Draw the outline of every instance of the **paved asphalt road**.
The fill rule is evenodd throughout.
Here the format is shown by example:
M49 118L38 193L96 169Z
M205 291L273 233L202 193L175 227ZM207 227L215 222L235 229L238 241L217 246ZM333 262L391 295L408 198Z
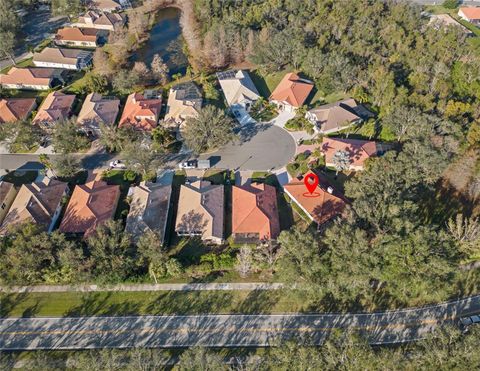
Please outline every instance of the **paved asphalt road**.
M296 146L295 142L290 134L283 129L270 124L256 124L243 128L240 134L240 139L236 143L230 144L218 151L210 154L200 156L201 159L210 159L213 166L220 168L227 168L237 170L271 170L281 168L291 160L295 154Z
M425 338L438 324L455 323L458 317L469 315L480 312L480 295L457 301L428 307L369 314L310 314L248 315L213 315L114 317L42 318L8 318L0 319L0 350L71 349L148 347L165 348L199 346L234 347L245 346L271 346L282 340L294 337L304 337L309 339L315 344L321 344L332 329L347 328L357 330L366 335L372 344L386 344L407 342Z

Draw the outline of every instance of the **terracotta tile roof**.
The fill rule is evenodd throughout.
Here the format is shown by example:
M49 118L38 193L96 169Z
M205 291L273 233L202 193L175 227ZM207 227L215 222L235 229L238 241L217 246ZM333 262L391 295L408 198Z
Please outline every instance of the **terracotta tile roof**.
M13 67L5 74L0 74L0 84L13 84L34 85L49 86L54 77L56 77L59 73L59 71L51 68L39 68L35 67L21 68Z
M275 188L269 185L255 183L250 185L232 187L232 234L249 234L258 233L259 239L276 239L280 232L280 228L276 194Z
M97 42L97 34L98 30L90 28L88 28L64 27L66 28L59 29L55 37L56 40L66 41L89 42Z
M62 182L45 177L43 181L30 184L22 185L5 219L0 228L0 235L6 234L11 227L22 223L28 221L38 224L43 228L47 230L51 223L55 213L62 200L63 195L67 191L68 187L67 183Z
M269 100L273 100L281 102L286 102L292 106L297 108L302 106L306 100L312 90L314 86L312 82L302 79L298 75L294 73L287 73L272 93Z
M101 123L110 124L114 124L119 112L120 100L116 98L108 97L104 97L97 93L91 93L86 98L79 114L77 122L81 125L95 126L98 127Z
M473 20L480 20L480 7L460 7L459 9L459 13L461 11L468 19Z
M334 190L332 194L328 192L329 183L318 174L315 174L319 177L320 183L314 193L318 193L318 197L311 197L305 186L303 179L302 180L294 179L284 186L285 191L310 218L318 224L322 224L339 215L343 212L347 203L343 196L338 192ZM309 171L305 176L309 174Z
M177 232L188 233L200 233L204 239L212 239L223 240L224 212L224 187L221 185L213 185L209 182L203 181L199 181L194 183L186 185L182 185L180 191L175 229Z
M72 108L76 97L75 95L68 95L63 93L59 91L56 91L49 94L42 103L33 121L34 124L47 123L52 123L63 120L68 119L71 113Z
M165 185L154 183L143 183L138 186L131 188L129 194L131 194L130 210L127 218L125 231L133 236L134 240L138 240L142 235L149 231L156 233L160 239L160 242L163 243L165 235L165 231L168 218L171 190L171 185Z
M93 53L83 50L77 49L55 48L48 47L39 53L35 53L33 59L34 62L44 62L64 64L76 65L79 59L86 58L93 55Z
M85 237L91 235L97 227L108 220L113 219L117 206L120 195L120 187L117 185L109 185L104 181L101 180L101 174L91 174L89 179L85 185L76 185L69 202L65 214L59 229L62 233L77 234L83 234Z
M134 93L128 96L119 124L119 127L126 126L132 126L137 129L145 131L150 131L156 127L158 123L159 113L160 115L162 101L160 98L150 99L145 98L141 93Z
M334 138L324 137L321 146L321 151L324 153L327 166L333 163L333 157L336 152L340 150L345 151L349 154L350 162L352 168L363 168L365 161L369 158L377 155L377 147L376 143L372 141L368 141L352 139Z
M36 98L8 98L6 99L0 99L0 123L12 122L25 119L32 111L36 106Z

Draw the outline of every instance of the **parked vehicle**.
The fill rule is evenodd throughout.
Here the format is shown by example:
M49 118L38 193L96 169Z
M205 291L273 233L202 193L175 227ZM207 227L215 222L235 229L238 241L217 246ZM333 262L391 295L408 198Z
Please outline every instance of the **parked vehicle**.
M475 315L473 316L460 318L459 322L460 326L464 332L468 331L468 327L475 324L479 324L480 322L480 315Z
M210 160L206 159L208 160L198 160L197 165L198 168L201 169L209 169L211 166Z
M193 169L197 168L197 164L198 164L197 160L191 160L183 162L178 165L180 169Z
M110 162L110 168L113 169L126 169L126 166L124 162L120 160L115 160Z

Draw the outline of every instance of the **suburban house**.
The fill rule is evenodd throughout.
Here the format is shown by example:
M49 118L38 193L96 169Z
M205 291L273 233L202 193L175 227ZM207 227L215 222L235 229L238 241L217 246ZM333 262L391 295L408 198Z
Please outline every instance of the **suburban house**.
M33 124L38 125L43 129L49 132L57 122L68 119L70 117L76 96L74 95L68 95L58 91L54 91L48 95L42 103L37 113L32 122Z
M370 141L352 139L334 138L324 137L321 146L321 152L324 154L326 166L331 167L335 166L333 159L336 152L341 151L347 152L350 160L350 170L358 171L364 169L365 161L372 157L377 156L379 149L376 142Z
M35 98L8 98L4 99L0 99L0 124L8 122L13 122L26 119L37 106Z
M120 186L116 185L108 185L105 181L101 180L101 174L90 173L85 185L76 185L68 204L62 221L59 228L60 232L73 235L82 235L86 237L90 235L102 224L109 220L113 220L120 196Z
M68 195L68 184L48 177L45 177L30 184L26 184L22 185L0 227L0 235L4 235L8 233L9 229L22 223L27 222L31 222L38 225L48 232L52 231L61 213L64 198Z
M62 71L58 69L30 67L22 68L13 67L5 74L0 74L0 84L5 88L10 89L33 90L47 90L53 87L55 83L63 83Z
M218 244L223 243L224 239L224 185L213 185L207 181L200 180L190 184L181 185L178 206L175 228L176 233L180 236L200 236L203 241Z
M59 29L55 37L55 43L58 45L81 47L95 48L105 41L106 37L105 33L103 31L91 28L87 28L65 27L66 28Z
M299 77L296 73L287 73L274 90L269 98L270 102L276 105L280 111L294 112L303 105L311 92L314 86L313 82Z
M133 239L137 242L140 237L149 231L155 233L162 244L164 243L169 210L170 200L172 190L171 185L166 185L157 183L143 182L138 186L131 187L129 191L129 196L131 197L130 210L126 222L126 232L132 235Z
M185 120L190 117L196 117L202 106L202 95L200 89L192 82L179 84L171 88L169 93L166 112L164 121L167 125L176 126L184 124Z
M111 0L91 0L90 3L90 8L93 9L100 10L106 12L111 12L120 11L122 10L122 6L119 1Z
M143 95L139 93L134 93L128 96L119 124L119 127L126 126L131 126L139 130L146 131L150 131L157 126L162 104L161 92L146 91Z
M276 239L280 232L280 227L276 191L275 187L261 183L253 183L249 185L232 187L232 235L236 243L253 243L264 240Z
M247 71L243 70L228 70L230 71L219 72L216 74L228 105L239 122L243 125L254 121L253 120L248 113L253 103L258 100L260 96L256 88Z
M310 194L307 190L303 179L292 179L288 184L284 185L284 191L297 206L307 215L309 219L316 223L317 225L321 225L341 214L344 210L347 204L343 196L338 192L321 176L319 176L319 184L313 194ZM304 175L307 176L310 172Z
M453 27L457 28L467 35L472 35L473 33L466 27L460 23L449 14L432 14L430 17L429 25L433 27L438 30L443 28Z
M84 15L79 17L78 21L72 25L73 27L84 28L91 28L110 31L113 31L120 28L124 26L126 20L124 16L120 14L116 13L104 12L99 12L91 10Z
M339 131L369 118L373 117L373 115L361 105L358 105L354 99L349 98L344 100L320 106L311 110L306 113L305 117L313 124L315 131L322 134L326 134Z
M0 225L2 224L15 198L18 193L18 189L13 184L8 182L0 181Z
M56 68L72 70L80 70L86 68L92 64L93 56L93 52L75 49L55 48L47 47L42 52L34 54L33 59L34 66L41 67Z
M480 25L480 7L460 7L458 12L458 16L464 20L478 26Z
M100 132L100 124L102 123L110 125L114 125L119 112L120 100L114 97L104 97L97 93L90 93L85 100L78 116L77 122L85 133L90 136L99 136Z

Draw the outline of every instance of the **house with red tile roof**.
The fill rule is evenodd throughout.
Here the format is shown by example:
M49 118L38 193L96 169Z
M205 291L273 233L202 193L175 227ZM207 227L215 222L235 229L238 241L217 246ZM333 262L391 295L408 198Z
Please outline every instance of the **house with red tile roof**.
M280 232L280 227L276 193L275 187L261 183L253 183L248 185L232 187L232 235L236 243L248 243L266 240L276 239Z
M458 16L464 20L471 23L476 25L480 25L480 7L460 7L458 12Z
M303 179L292 179L288 184L284 185L284 191L297 206L307 215L309 219L319 225L323 224L342 214L346 207L347 203L343 195L332 187L325 178L318 174L316 174L319 178L319 183L312 195L307 189ZM310 171L303 176L307 176L312 171Z
M34 183L22 185L11 206L0 228L0 235L5 235L9 233L10 229L23 223L30 222L38 225L46 231L51 232L55 226L62 210L64 197L68 194L68 184L64 182L45 177L40 180L35 181Z
M282 111L293 112L304 104L312 90L314 86L313 82L299 77L296 73L287 73L272 93L269 99L273 103Z
M324 154L326 166L331 167L335 166L333 159L336 152L341 151L347 152L350 160L350 170L358 171L364 169L365 163L371 157L377 156L379 149L376 142L372 141L369 141L353 139L335 138L323 137L320 151Z
M93 233L97 227L109 220L113 220L120 196L120 186L116 185L108 185L105 181L101 180L101 173L95 174L89 174L89 178L85 184L76 186L68 204L62 221L59 230L63 233L87 237Z
M71 115L76 96L74 95L68 95L58 91L54 91L48 95L42 103L37 113L32 122L33 124L38 125L47 131L52 130L55 124L60 121L68 119Z
M107 36L104 31L91 28L64 27L58 30L54 41L56 45L65 46L84 47L91 48L95 48L100 45L101 41L105 39Z
M37 106L35 98L7 98L5 99L0 99L0 123L13 122L26 119Z
M54 81L57 80L62 83L63 79L61 70L49 68L41 68L33 67L21 68L13 67L5 74L0 74L0 84L5 88L10 89L33 90L48 90L54 85Z
M118 127L131 126L136 129L149 132L157 126L162 104L161 94L159 93L149 91L142 94L138 93L134 93L128 96Z

